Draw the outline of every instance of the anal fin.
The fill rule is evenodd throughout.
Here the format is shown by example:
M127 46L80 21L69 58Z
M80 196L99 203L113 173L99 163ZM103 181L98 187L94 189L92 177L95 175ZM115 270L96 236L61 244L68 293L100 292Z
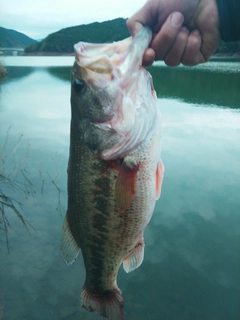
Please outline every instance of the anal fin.
M60 246L60 248L63 258L68 265L72 264L76 259L80 250L80 249L73 236L69 227L68 221L67 218L67 213L66 215L62 230L62 238Z
M123 211L129 206L132 199L136 191L136 179L137 175L138 167L134 160L129 156L127 156L122 163L120 169L118 177L116 183L115 191L116 195L116 203L118 207L121 211Z
M144 238L142 237L141 239L129 255L124 259L123 264L124 271L128 273L134 270L140 266L143 261L144 257Z

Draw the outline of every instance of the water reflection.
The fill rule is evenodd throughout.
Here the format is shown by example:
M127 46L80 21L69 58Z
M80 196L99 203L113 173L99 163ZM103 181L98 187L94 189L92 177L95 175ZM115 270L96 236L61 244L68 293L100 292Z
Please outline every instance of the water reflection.
M8 73L2 85L4 85L5 82L16 81L20 79L28 76L34 71L34 67L7 67L7 71Z
M154 86L159 98L171 98L180 100L195 104L203 104L209 107L216 106L239 109L240 105L240 92L239 88L240 84L240 72L239 63L225 63L214 62L193 68L181 67L173 68L169 68L158 62L155 67L148 68L154 80ZM65 81L70 81L71 70L71 66L45 67L26 67L7 67L8 73L7 81L17 80L18 79L30 75L36 68L40 68L40 70L46 70L53 76Z
M183 67L175 68L168 68L165 66L152 67L149 70L153 77L155 89L160 98L173 98L196 104L203 104L208 106L217 105L222 107L235 108L240 108L240 71L239 64L232 65L232 68L228 67L219 71L219 69L214 70L212 66L214 63L210 67L203 66L196 68L187 68Z
M239 235L231 236L230 230L236 230L235 224L239 224L239 217L232 215L225 217L219 217L216 219L206 220L200 216L198 210L195 211L182 213L180 221L170 221L174 218L168 218L162 214L162 224L154 225L148 231L152 236L152 250L148 250L151 256L149 261L144 265L145 270L140 270L146 275L144 281L147 281L148 292L152 292L149 283L149 278L153 276L156 280L156 286L161 287L160 299L152 294L150 300L153 313L157 314L158 307L161 311L162 319L235 319L240 310L237 301L239 297L239 283L233 279L239 279L238 268L240 261L235 255L238 249ZM166 301L171 301L170 306ZM151 255L151 251L156 253ZM169 307L172 309L169 313Z
M50 74L57 78L61 78L59 79L70 82L71 72L71 67L48 67L47 70Z
M227 68L212 66L212 72L208 66L197 69L178 68L172 69L161 66L151 69L159 97L166 97L159 100L163 116L162 155L166 170L161 198L157 203L153 218L145 234L146 249L144 262L140 268L129 274L120 269L118 280L125 302L124 311L126 320L238 320L240 316L240 237L239 229L240 221L240 163L240 113L235 108L239 108L239 73L230 66L228 73L219 70ZM9 229L10 256L7 252L4 232L0 229L0 303L3 313L3 319L37 319L96 320L101 318L82 309L79 303L80 293L85 275L81 254L72 266L66 266L60 255L59 248L63 218L66 205L66 171L68 158L70 103L70 65L61 67L12 68L9 78L1 87L0 112L0 142L4 142L8 128L12 125L8 141L9 150L13 150L19 134L23 134L23 140L14 153L16 164L27 158L27 177L34 186L35 194L26 196L13 190L8 194L22 202L22 215L37 229L30 236L12 211L5 212L11 225Z

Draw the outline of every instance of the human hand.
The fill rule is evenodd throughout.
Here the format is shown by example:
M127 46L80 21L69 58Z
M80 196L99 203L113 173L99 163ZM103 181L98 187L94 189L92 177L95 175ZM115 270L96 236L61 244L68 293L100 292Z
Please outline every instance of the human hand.
M181 63L188 66L196 65L207 61L217 48L221 41L218 10L216 0L153 0L149 0L140 10L127 20L127 25L133 37L142 27L147 25L151 27L153 32L153 37L149 47L145 52L143 59L143 64L147 66L151 65L154 60L164 60L168 66L176 66Z

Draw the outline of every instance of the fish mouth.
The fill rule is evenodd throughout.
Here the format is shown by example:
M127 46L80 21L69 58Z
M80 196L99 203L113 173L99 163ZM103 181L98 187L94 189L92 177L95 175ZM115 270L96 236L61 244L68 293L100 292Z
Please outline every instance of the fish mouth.
M144 26L134 38L130 37L126 39L108 44L110 43L102 44L95 44L80 42L74 45L75 56L76 56L75 60L81 69L82 77L88 81L92 85L98 88L101 88L106 85L108 80L121 79L124 83L127 77L128 80L130 74L131 76L136 72L137 72L142 62L143 55L151 40L152 34L150 28Z
M95 44L80 42L74 45L74 48L76 56L76 61L78 65L82 68L90 70L96 73L103 74L107 74L112 73L114 66L119 65L124 57L122 57L128 53L125 52L131 43L133 39L130 37L121 41L110 44L106 43L107 44Z

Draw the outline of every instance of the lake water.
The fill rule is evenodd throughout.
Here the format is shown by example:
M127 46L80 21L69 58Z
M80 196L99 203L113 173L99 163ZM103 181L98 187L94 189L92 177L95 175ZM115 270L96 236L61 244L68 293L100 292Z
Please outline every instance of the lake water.
M150 224L145 233L145 258L141 267L127 275L121 268L117 281L123 293L125 320L240 320L240 80L240 62L210 62L204 65L192 68L180 67L170 69L160 62L150 69L161 107L163 119L162 148L162 158L165 165L165 173L161 197L157 204ZM66 208L67 165L69 148L70 94L70 72L74 57L6 57L3 61L8 70L8 77L0 86L0 201L0 318L8 320L36 319L97 320L99 316L90 313L80 307L80 294L85 274L81 253L73 266L67 266L62 259L59 250L62 224ZM27 230L17 213L26 220Z

